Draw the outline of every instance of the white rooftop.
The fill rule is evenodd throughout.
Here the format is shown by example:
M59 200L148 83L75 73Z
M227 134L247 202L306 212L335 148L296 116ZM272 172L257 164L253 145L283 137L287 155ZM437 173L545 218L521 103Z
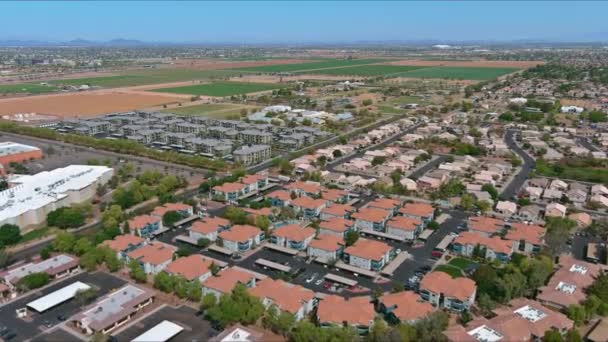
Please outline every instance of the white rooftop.
M248 338L251 334L245 330L238 328L236 328L229 334L222 339L221 342L235 342L252 341Z
M27 307L31 308L40 313L41 313L74 297L78 291L88 290L92 287L84 283L78 281L51 293L47 295L37 299L27 304Z
M569 270L570 272L582 274L582 275L586 274L587 270L588 270L587 267L583 266L584 265L573 264Z
M20 153L32 151L40 150L39 148L32 146L11 142L0 142L0 156L5 156Z
M125 306L135 298L145 293L146 291L130 284L123 287L110 294L104 299L99 301L95 306L84 312L81 314L84 316L83 321L89 324L96 321L102 321L129 308Z
M480 326L466 333L474 338L478 341L483 342L495 342L501 340L503 337L503 335L491 328L485 325Z
M75 258L64 254L60 254L48 259L39 262L33 263L29 263L13 269L9 269L3 277L7 282L13 283L13 280L17 280L22 278L30 274L35 273L47 272L48 270L61 267L71 262L75 261Z
M88 186L97 180L103 175L108 172L112 172L111 168L104 166L72 165L66 167L57 169L50 171L46 171L33 175L23 175L11 180L11 183L16 185L6 190L0 192L0 222L23 214L29 211L43 207L51 203L56 202L68 196L67 192L75 190L80 190Z
M573 294L576 289L576 285L560 281L556 287L556 289L567 294Z
M522 317L523 318L533 323L534 323L546 317L547 315L546 313L540 310L529 305L526 305L514 311L516 313Z
M174 323L170 321L165 320L150 329L140 335L130 342L162 342L166 341L170 339L185 329L179 325Z

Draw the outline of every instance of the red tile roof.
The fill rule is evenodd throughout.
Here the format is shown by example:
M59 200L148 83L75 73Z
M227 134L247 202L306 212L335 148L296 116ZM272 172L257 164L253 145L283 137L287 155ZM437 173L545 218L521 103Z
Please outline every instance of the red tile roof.
M505 237L507 240L511 240L518 241L523 240L529 243L537 245L541 245L545 234L545 229L537 225L529 225L521 223L513 223L507 233Z
M333 201L339 200L348 194L346 191L338 189L328 189L323 191L322 190L321 197L326 200Z
M343 297L336 295L329 295L318 302L317 315L320 323L332 323L340 326L345 322L349 325L370 326L374 320L375 314L374 307L369 297L352 297L348 300Z
M323 229L334 231L339 233L343 233L354 225L354 221L348 220L341 218L332 218L330 219L325 221L321 221L319 225L320 228Z
M186 257L181 257L177 259L168 265L165 269L168 273L175 274L183 277L188 280L192 280L197 279L205 274L210 272L211 261L198 254L194 254Z
M145 241L143 238L130 234L117 235L113 240L105 240L102 244L117 252L125 250L131 246L140 244Z
M256 183L260 180L263 180L267 178L267 175L255 174L253 175L247 175L243 177L242 176L241 182L245 184L252 184Z
M151 214L157 216L161 217L166 213L170 211L190 211L192 210L192 206L182 203L168 203L162 206L158 206L153 210Z
M416 229L416 227L420 226L422 223L420 220L408 217L398 216L399 217L394 217L394 218L387 222L386 226L389 228L398 229L408 231L412 231Z
M398 211L404 215L408 215L422 217L431 217L434 212L434 208L430 204L417 202L415 203L407 203Z
M293 241L303 241L309 238L314 236L316 234L316 230L312 228L308 227L304 228L297 224L290 224L278 228L273 231L272 235L284 238Z
M310 242L309 247L310 247L327 251L337 251L340 247L344 245L344 242L342 238L336 235L332 234L319 234L316 239L314 239Z
M375 208L387 210L391 211L395 209L401 205L401 202L397 200L386 198L378 198L368 204L369 209L370 208Z
M498 252L510 255L513 251L513 241L509 240L502 240L500 237L496 236L490 238L474 232L469 232L467 231L462 233L454 240L453 244L470 245L475 246L479 244L488 248L495 252Z
M276 190L266 195L266 198L274 198L278 199L282 201L289 201L291 200L291 196L289 192L284 190Z
M224 183L224 184L213 187L213 190L219 192L227 193L236 192L242 191L245 187L247 185L240 183Z
M446 296L455 298L462 301L466 300L472 296L476 290L476 285L473 280L466 278L453 278L446 273L439 271L431 272L424 276L420 283L420 289L428 290L434 293L442 293Z
M280 280L274 280L269 277L258 282L255 287L248 290L251 294L259 298L266 298L271 300L280 310L290 312L288 313L296 314L301 307L314 298L314 292L301 286L290 283Z
M379 301L384 304L387 309L392 309L391 312L399 319L403 322L408 321L414 321L423 318L433 311L434 311L434 307L429 303L421 299L419 295L411 291L405 291L396 293L386 294L379 298Z
M218 236L224 240L240 242L245 242L256 237L257 235L261 233L261 230L256 227L249 225L235 225L228 230L222 231Z
M317 209L326 205L326 201L322 199L313 199L309 197L303 196L299 198L297 198L290 203L294 206L309 209Z
M358 212L351 215L353 218L362 220L370 222L382 222L388 219L390 215L388 211L380 209L374 208L363 208Z
M393 248L382 242L367 239L359 238L353 245L346 248L344 253L362 258L370 260L379 260Z
M173 255L177 248L173 246L159 242L153 242L149 244L131 252L127 254L129 258L139 260L140 262L147 263L154 265L158 265L172 259Z
M355 211L355 208L349 205L339 204L333 204L330 206L325 208L320 212L327 214L335 216L346 216L346 215Z
M321 192L322 188L319 184L315 183L298 181L296 182L290 183L286 185L286 188L292 190L299 190L308 193L313 194L317 194Z
M469 229L487 233L491 234L499 232L504 226L504 221L497 219L489 217L481 216L476 216L474 217L470 217L468 221L467 225Z
M135 229L135 230L143 228L147 225L152 224L154 224L161 221L161 218L156 216L146 215L140 215L128 220L129 228L131 229Z
M204 287L215 290L223 294L227 294L231 292L237 283L246 284L254 278L253 274L233 268L227 268L218 273L217 276L210 277L202 283Z
M223 227L229 227L230 221L226 219L218 217L207 217L200 221L194 222L191 227L191 231L196 232L203 234L207 234L218 231Z

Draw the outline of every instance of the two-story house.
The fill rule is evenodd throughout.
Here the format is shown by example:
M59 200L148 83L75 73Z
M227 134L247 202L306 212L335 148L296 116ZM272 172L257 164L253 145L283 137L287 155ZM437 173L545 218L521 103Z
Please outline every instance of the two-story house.
M149 239L155 236L157 232L161 231L163 229L162 218L157 216L147 215L141 215L133 218L127 221L130 231L143 238Z
M430 303L435 307L460 312L467 310L468 311L475 301L477 287L474 281L468 278L452 278L449 274L439 271L426 274L421 281L419 286L421 298Z
M379 241L359 238L355 243L344 250L344 260L350 265L368 270L379 271L390 262L395 255L395 252L393 248L387 244Z
M243 252L251 249L255 246L260 244L265 237L264 232L256 227L249 225L234 225L229 230L225 230L219 233L218 237L221 241L222 246L234 252Z
M273 243L283 247L299 250L306 250L309 244L314 238L316 234L315 229L308 227L303 227L297 224L289 224L276 229L272 233L270 240Z
M363 208L359 211L351 215L355 220L355 229L362 231L375 231L384 232L386 222L391 218L391 212L382 209L372 208Z

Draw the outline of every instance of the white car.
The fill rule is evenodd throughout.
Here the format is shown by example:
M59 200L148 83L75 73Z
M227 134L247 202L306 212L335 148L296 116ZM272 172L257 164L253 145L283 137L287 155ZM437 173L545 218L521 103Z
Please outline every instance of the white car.
M314 275L310 277L305 280L307 284L308 283L312 283L310 282L314 281L315 277Z
M322 284L323 283L323 279L318 279L315 283L316 286L318 286Z

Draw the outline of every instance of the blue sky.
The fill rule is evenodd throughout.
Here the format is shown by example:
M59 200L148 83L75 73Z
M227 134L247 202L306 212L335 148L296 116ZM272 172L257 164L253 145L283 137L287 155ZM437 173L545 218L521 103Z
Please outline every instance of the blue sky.
M75 39L106 40L117 38L137 39L146 41L259 43L270 42L347 42L369 40L379 41L423 39L456 40L513 40L524 39L587 40L608 39L608 2L529 2L525 1L505 2L405 2L325 2L304 1L300 2L254 2L143 2L0 2L0 39L29 39L58 41Z

